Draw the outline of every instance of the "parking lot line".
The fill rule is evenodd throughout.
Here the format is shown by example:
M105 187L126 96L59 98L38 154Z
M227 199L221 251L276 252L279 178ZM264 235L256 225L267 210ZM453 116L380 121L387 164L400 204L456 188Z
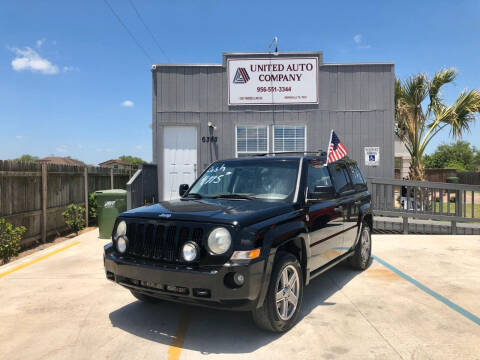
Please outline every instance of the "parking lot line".
M398 269L384 260L376 256L372 255L375 260L393 272L409 282L415 286L444 304L450 308L473 322L478 325L480 325L480 318L458 305L424 285Z
M177 330L171 343L168 350L168 360L178 360L180 356L185 338L186 332L188 327L189 319L190 315L188 309L182 313L182 314L179 320Z
M4 277L14 272L22 269L54 255L67 249L79 244L80 242L81 241L77 241L58 249L39 257L28 262L22 264L4 272L0 273L0 278Z

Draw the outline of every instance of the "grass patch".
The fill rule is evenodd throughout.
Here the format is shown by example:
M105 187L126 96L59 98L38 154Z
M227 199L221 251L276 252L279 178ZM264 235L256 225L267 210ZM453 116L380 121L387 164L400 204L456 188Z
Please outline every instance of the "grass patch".
M443 204L442 213L447 215L447 211L449 211L451 215L455 213L455 203L448 203L444 202ZM462 205L462 212L464 217L468 218L472 218L472 204L467 202L465 209L463 204ZM474 204L474 218L480 218L480 204ZM440 212L440 203L436 201L435 206L435 211L436 213ZM464 214L464 208L466 211Z

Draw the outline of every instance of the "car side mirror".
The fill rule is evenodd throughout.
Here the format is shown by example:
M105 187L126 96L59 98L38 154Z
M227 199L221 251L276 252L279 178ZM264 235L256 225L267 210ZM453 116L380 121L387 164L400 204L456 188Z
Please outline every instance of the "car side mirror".
M315 187L313 192L309 192L308 195L311 196L307 199L310 201L321 200L331 198L333 198L335 194L335 190L334 186L330 185L321 186L323 185L319 186L315 186Z
M183 196L187 191L189 189L189 185L187 184L181 184L179 187L179 194L182 198Z

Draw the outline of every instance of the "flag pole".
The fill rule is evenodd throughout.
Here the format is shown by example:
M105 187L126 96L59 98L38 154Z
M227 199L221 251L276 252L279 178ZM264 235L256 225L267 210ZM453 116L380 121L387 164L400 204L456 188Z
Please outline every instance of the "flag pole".
M327 158L324 166L327 166L328 164L329 155L330 149L330 145L332 140L333 130L332 128L329 141L328 145L327 154Z

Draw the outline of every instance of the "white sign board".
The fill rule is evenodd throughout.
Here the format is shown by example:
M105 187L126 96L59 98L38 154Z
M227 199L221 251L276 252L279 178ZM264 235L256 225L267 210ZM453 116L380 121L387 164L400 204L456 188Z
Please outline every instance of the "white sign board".
M379 166L380 162L380 148L378 147L366 147L364 148L365 152L365 166Z
M228 105L260 105L283 104L318 104L318 57L311 57L291 58L282 57L278 58L242 59L227 59Z

